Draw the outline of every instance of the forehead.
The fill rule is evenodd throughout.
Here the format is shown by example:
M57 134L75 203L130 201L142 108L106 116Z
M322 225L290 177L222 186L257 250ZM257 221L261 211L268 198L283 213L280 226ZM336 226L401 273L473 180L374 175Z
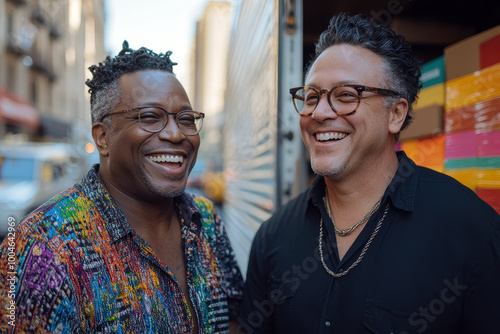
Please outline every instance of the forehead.
M321 53L311 67L306 79L306 85L331 85L351 83L370 86L381 85L385 80L387 64L384 58L364 47L345 44L341 44L331 46Z
M154 103L168 103L177 102L189 105L189 100L183 87L176 77L172 73L162 70L143 70L125 74L120 77L119 82L122 93L122 102L132 106L147 102Z

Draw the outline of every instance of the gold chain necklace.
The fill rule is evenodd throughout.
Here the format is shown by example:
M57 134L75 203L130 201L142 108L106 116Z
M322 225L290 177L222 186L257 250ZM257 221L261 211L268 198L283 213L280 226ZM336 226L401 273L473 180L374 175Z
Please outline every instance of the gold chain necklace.
M379 208L382 198L380 198L378 202L372 208L362 219L355 224L349 228L345 229L339 229L336 225L332 214L328 197L328 191L326 187L325 188L325 197L323 198L327 212L332 221L334 228L335 232L340 236L345 236L349 235L360 226L368 221L368 220L375 211Z
M346 270L340 273L335 273L328 268L324 260L322 246L323 230L322 225L323 227L323 220L321 217L320 222L319 245L319 249L320 257L322 264L327 273L336 278L342 277L348 273L361 262L372 241L377 234L388 212L389 206L388 202L384 212L384 214L378 222L375 228L370 237L356 261Z

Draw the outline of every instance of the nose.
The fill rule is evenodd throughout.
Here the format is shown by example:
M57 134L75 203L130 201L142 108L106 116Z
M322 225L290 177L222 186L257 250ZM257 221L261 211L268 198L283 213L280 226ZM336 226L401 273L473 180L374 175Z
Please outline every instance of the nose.
M318 122L321 123L328 119L334 119L338 118L338 116L331 107L328 101L328 99L327 94L323 93L320 97L320 98L316 107L311 117Z
M175 120L175 116L173 115L168 115L168 120L166 125L159 133L159 138L165 140L167 140L173 142L179 142L186 138L185 137L185 136L182 132L178 126Z

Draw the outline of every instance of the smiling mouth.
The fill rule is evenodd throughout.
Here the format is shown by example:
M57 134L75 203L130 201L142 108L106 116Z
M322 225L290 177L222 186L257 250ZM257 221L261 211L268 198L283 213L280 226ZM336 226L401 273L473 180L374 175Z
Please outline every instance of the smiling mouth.
M181 166L185 157L178 155L152 155L147 157L154 162L159 163L178 163L180 167Z
M346 133L334 132L329 132L327 133L316 133L316 140L321 142L328 141L336 140L340 140L346 137L347 135Z

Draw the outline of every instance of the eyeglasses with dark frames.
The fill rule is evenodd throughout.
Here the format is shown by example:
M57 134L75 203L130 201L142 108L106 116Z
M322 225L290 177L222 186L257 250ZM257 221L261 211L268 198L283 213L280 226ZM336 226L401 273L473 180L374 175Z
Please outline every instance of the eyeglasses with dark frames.
M290 92L292 96L294 107L300 116L312 116L320 100L322 95L326 94L330 106L336 114L346 116L355 113L360 104L363 92L366 91L381 95L397 97L401 96L399 93L391 90L360 85L350 85L346 84L336 86L329 90L319 90L313 87L307 87L309 86L291 88Z
M103 116L101 121L108 116L114 115L120 113L136 111L140 126L140 128L148 132L154 133L162 131L166 126L168 122L168 115L172 115L180 131L185 135L196 135L201 131L205 114L201 112L186 110L178 112L169 112L160 107L152 106L141 106L124 110L113 111Z

